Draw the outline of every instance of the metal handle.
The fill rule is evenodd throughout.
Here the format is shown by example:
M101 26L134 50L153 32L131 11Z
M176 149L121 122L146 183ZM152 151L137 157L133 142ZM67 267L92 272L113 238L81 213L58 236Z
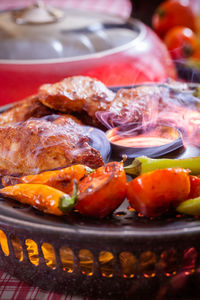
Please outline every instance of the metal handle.
M26 24L27 25L38 25L54 23L58 22L58 21L64 17L64 13L62 10L46 5L43 1L39 0L35 3L22 9L11 12L13 20L18 24L22 25Z

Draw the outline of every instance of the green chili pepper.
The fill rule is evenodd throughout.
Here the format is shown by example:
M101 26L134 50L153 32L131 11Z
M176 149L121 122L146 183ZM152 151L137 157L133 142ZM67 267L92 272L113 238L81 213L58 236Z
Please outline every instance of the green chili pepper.
M76 180L74 180L73 183L73 194L71 198L68 194L66 194L60 198L60 200L58 208L64 213L66 213L72 210L75 205L77 201L78 195L78 185Z
M158 159L154 159L144 156L140 156L142 157L137 157L132 163L124 168L126 173L132 176L138 176L145 173L158 169L171 168L175 168L179 167L181 168L188 169L192 172L190 173L195 175L200 174L200 156L198 157L187 158L181 159L168 159L164 158Z
M196 197L198 198L189 199L181 203L176 209L178 212L185 214L196 216L200 216L200 197Z

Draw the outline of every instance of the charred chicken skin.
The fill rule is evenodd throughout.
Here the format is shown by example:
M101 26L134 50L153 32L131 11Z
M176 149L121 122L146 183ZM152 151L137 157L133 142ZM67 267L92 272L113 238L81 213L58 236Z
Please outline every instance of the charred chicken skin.
M12 123L21 122L23 122L33 117L38 118L51 114L52 114L52 110L45 106L38 100L38 95L34 95L29 97L14 104L11 108L0 114L0 126L4 126L8 125Z
M29 119L27 122L15 123L5 127L0 127L0 140L3 141L0 145L0 175L23 175L39 173L46 170L64 167L76 163L84 164L92 168L100 167L103 163L100 153L88 144L89 139L83 125L76 118L69 115L59 116L53 120L49 120L49 116L42 119Z
M62 112L77 112L86 111L90 117L95 118L96 111L107 110L110 106L111 103L114 98L115 94L110 90L101 82L92 78L85 76L75 76L69 77L61 81L54 84L48 84L42 85L39 89L39 100L45 105L53 109L58 110Z

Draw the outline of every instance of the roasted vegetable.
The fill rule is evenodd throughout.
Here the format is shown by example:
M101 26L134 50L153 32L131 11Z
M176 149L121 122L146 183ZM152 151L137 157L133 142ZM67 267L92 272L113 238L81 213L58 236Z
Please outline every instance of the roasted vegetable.
M172 206L177 206L181 202L187 199L190 192L190 181L188 173L188 170L183 169L179 168L172 168L166 169L152 171L142 175L134 179L128 183L127 194L128 201L129 201L131 206L136 209L137 212L141 213L146 216L158 216L165 212Z
M189 199L181 203L176 209L178 212L185 214L196 216L200 216L200 197L195 197L197 198Z
M57 215L62 215L70 211L74 206L77 199L77 195L78 189L76 181L74 181L73 193L72 197L54 188L50 187L46 185L38 184L19 184L12 186L8 186L0 190L0 194L6 197L12 198L22 203L28 204L46 213Z
M200 196L200 178L196 176L189 176L190 178L190 193L188 197L188 199L195 198Z
M108 215L121 204L125 197L127 185L125 172L124 171L122 162L111 162L106 165L99 168L95 171L83 179L79 184L79 193L77 205L75 207L81 214L94 217L102 218Z
M2 184L5 186L13 185L21 183L36 184L42 184L50 186L62 191L68 194L68 193L71 194L73 190L73 180L75 179L77 182L85 176L93 171L92 169L84 165L77 164L63 169L51 171L49 171L34 175L30 175L18 178L19 177L8 176L4 176L2 179Z
M200 178L196 176L190 176L190 192L187 200L181 203L176 209L179 212L185 214L197 216L200 216Z
M188 169L192 172L190 173L194 175L200 174L200 155L199 157L195 157L182 159L165 159L167 158L155 159L149 158L145 156L140 156L142 157L137 157L132 163L132 164L124 168L126 173L129 174L133 176L137 176L157 169L172 168L181 168Z
M58 171L47 172L37 175L26 176L19 179L24 181L30 183L24 183L8 186L0 190L1 195L15 199L23 203L29 204L47 213L58 215L63 215L72 209L77 201L77 203L75 207L81 214L100 218L104 217L110 213L121 204L125 197L127 188L126 177L123 167L123 163L111 162L91 173L91 169L87 169L86 166L84 170L90 173L79 182L79 190L77 187L77 181L73 179L73 193L72 197L58 190L47 185L35 183L41 181L46 184L55 183L55 178L57 181L59 177L53 172L60 172ZM4 184L9 182L8 177L4 177ZM57 188L62 182L56 181ZM82 165L81 170L83 170ZM54 176L49 176L53 174Z

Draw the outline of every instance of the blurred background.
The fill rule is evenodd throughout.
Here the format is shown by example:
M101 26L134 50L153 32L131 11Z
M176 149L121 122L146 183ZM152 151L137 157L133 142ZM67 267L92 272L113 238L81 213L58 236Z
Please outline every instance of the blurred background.
M142 0L46 0L42 1L26 0L0 0L0 79L4 89L0 90L0 104L16 101L37 92L39 86L44 83L51 83L72 75L86 75L97 78L109 86L116 86L131 85L146 82L163 82L169 78L200 82L200 52L199 33L200 23L200 0L158 0L152 1Z
M162 1L163 3L163 0L155 0L151 1L145 0L131 0L132 6L132 14L131 12L132 17L134 17L140 19L145 23L150 26L151 26L152 22L152 17L155 11L155 10Z

